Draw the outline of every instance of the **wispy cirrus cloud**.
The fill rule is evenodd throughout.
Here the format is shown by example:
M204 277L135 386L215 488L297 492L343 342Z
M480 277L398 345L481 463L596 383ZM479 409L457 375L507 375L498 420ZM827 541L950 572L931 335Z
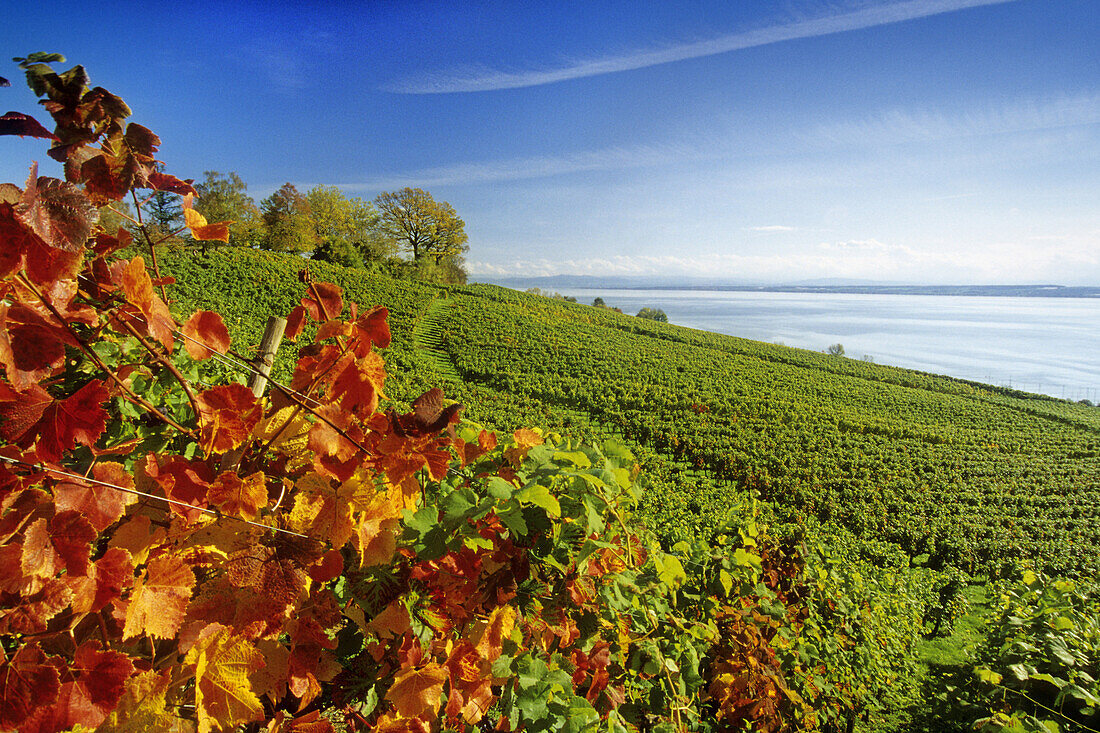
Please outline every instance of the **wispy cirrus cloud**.
M839 147L900 144L1053 129L1100 123L1100 92L1087 92L1047 98L1025 98L946 112L933 110L887 110L860 119L822 125L801 136L814 146Z
M671 45L594 59L580 60L551 68L511 71L482 66L459 70L430 73L385 85L382 90L407 94L431 94L488 91L529 87L606 74L633 70L799 39L818 37L906 21L978 7L1014 2L1018 0L904 0L900 2L881 3L725 35L706 40Z
M526 157L482 162L471 162L382 176L359 182L342 184L340 188L346 191L368 191L400 188L405 186L428 187L471 184L541 178L583 172L626 169L680 163L713 157L714 152L706 147L688 143L645 146L615 147L555 156Z

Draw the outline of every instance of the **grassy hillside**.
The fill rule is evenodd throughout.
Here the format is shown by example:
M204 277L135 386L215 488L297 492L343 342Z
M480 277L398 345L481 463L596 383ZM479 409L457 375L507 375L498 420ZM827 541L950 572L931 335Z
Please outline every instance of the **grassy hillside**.
M722 519L732 497L748 490L777 505L850 530L869 547L884 541L931 565L994 574L1024 557L1058 573L1093 573L1100 565L1100 410L1046 398L1022 395L953 379L683 328L483 285L447 288L385 278L271 253L227 249L207 257L170 257L163 267L181 278L173 293L182 310L201 306L225 313L239 351L257 342L268 315L289 313L302 290L297 271L308 264L314 278L340 283L350 301L389 306L394 340L388 358L394 375L389 396L405 402L436 383L467 406L466 416L501 429L532 423L580 432L617 432L641 448L648 461L647 516L670 545L686 535L703 536ZM294 351L286 345L275 373L285 376Z

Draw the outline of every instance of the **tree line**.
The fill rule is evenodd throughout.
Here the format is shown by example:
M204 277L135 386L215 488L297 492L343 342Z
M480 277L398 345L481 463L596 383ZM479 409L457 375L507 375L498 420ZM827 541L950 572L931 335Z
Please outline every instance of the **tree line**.
M211 222L229 222L228 245L292 253L349 267L446 283L466 282L465 253L469 250L465 224L450 203L435 200L429 192L409 187L393 192L384 192L371 201L346 196L335 186L318 185L303 192L289 181L257 204L247 191L247 184L234 172L205 171L203 181L193 185L198 194L193 208ZM184 227L179 197L166 192L155 192L143 205L144 218L153 230L165 237ZM204 249L211 243L201 242Z

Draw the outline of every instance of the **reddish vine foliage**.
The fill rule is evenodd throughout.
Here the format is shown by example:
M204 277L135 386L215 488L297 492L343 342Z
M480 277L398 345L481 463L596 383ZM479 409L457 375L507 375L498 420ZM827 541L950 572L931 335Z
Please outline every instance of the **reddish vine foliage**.
M625 523L618 502L633 489L634 471L593 451L550 449L538 431L522 429L502 440L485 430L459 431L460 407L430 389L403 414L385 406L386 369L378 350L391 345L387 310L345 303L340 287L302 277L305 294L289 316L288 338L315 329L313 342L302 347L289 386L275 384L264 399L240 384L201 385L183 376L185 365L232 354L229 333L219 314L202 310L177 323L164 298L171 281L157 273L157 244L140 218L142 197L158 190L184 196L185 231L196 240L228 238L227 222L209 223L192 208L193 187L160 169L157 135L133 122L123 100L90 82L81 66L57 74L44 62L24 64L55 130L15 112L0 118L0 132L51 140L48 155L64 165L65 181L30 173L24 185L0 184L0 677L0 731L51 733L79 726L102 731L258 729L315 733L334 730L320 709L338 707L350 729L409 731L495 726L499 730L549 728L556 716L588 716L586 725L621 730L661 718L685 729L707 700L718 703L720 723L790 730L802 719L770 643L777 624L757 614L752 598L733 598L721 610L711 591L678 591L688 578L678 560L643 542ZM800 603L791 581L802 570L769 563L763 581L787 607ZM138 205L128 227L108 232L98 214L129 196ZM723 565L723 584L757 582L749 560ZM699 661L719 633L725 634L704 680ZM140 246L150 256L117 257Z

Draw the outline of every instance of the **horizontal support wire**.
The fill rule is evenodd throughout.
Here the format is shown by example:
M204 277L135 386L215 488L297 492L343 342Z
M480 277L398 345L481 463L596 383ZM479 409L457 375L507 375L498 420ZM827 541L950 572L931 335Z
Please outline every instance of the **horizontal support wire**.
M180 501L147 493L136 489L122 486L65 471L40 464L36 464L0 455L0 461L34 470L42 471L79 483L93 484L146 498L165 502L172 505L194 510L218 518L225 518L272 531L321 542L322 541L304 534L273 526L264 524L221 512L217 510L197 506Z

